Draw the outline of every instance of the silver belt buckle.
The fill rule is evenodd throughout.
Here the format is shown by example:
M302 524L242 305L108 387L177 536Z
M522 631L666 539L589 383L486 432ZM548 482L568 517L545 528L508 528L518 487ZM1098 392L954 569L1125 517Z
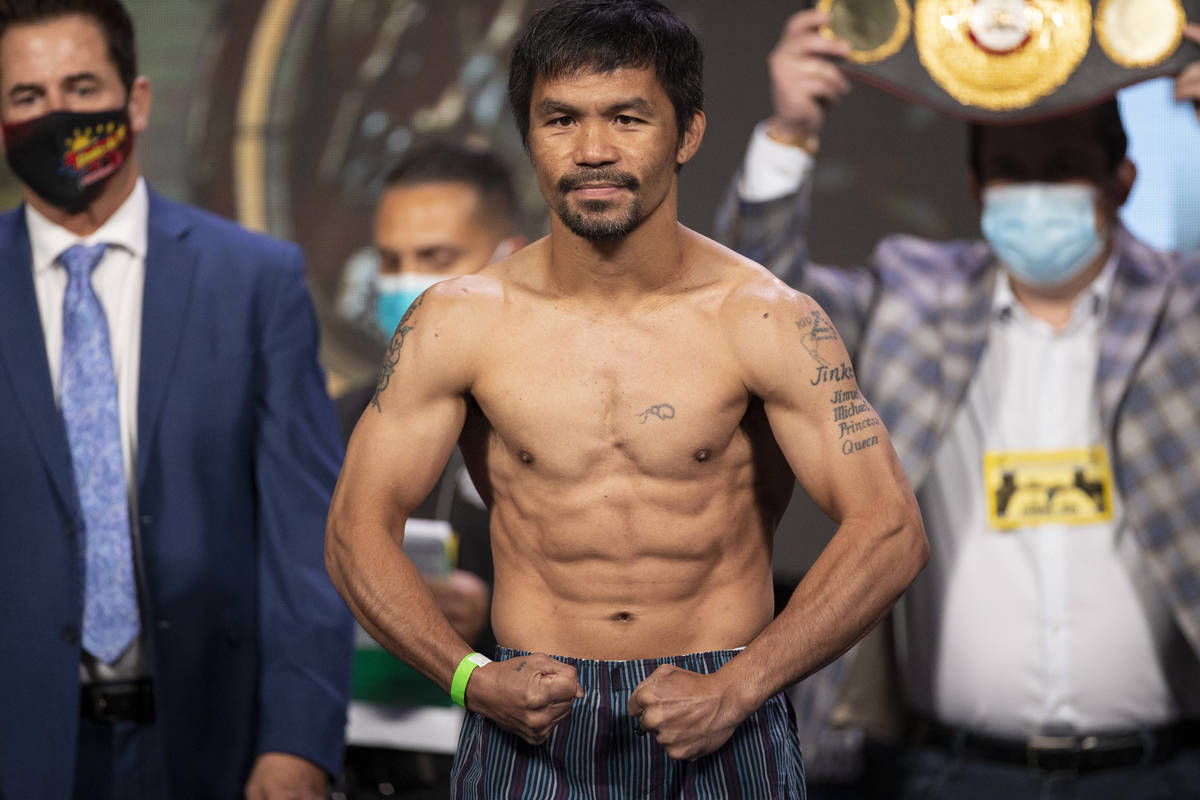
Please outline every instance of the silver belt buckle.
M1072 751L1078 749L1079 737L1062 735L1031 734L1026 741L1026 750L1043 751L1053 750L1060 751ZM1092 739L1096 737L1086 737Z
M1038 762L1038 755L1051 753L1062 754L1074 754L1080 750L1081 740L1074 736L1037 734L1032 734L1026 738L1026 760L1028 768L1032 770L1045 769ZM1094 741L1092 747L1096 746ZM1096 737L1086 737L1092 739Z

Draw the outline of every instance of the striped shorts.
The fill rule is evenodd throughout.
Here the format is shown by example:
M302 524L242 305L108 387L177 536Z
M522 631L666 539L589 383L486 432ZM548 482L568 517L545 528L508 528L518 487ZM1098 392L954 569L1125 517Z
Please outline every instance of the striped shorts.
M543 745L531 745L477 713L468 713L461 732L451 778L452 797L461 800L623 800L627 798L728 798L805 800L803 767L792 707L785 692L777 693L737 728L730 740L717 751L693 762L673 760L651 735L636 736L634 721L625 710L631 692L662 663L703 674L713 673L739 652L731 650L643 660L605 661L554 657L576 668L585 697L575 700L571 713L559 723ZM505 660L528 653L499 647L497 660Z

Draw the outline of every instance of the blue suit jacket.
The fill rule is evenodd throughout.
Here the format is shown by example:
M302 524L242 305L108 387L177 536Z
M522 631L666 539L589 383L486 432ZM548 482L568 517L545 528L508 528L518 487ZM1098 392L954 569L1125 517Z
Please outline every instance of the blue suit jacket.
M142 326L136 469L140 545L155 696L173 798L239 798L253 760L260 751L283 751L303 756L335 774L339 768L350 674L351 617L324 572L322 531L341 456L340 437L316 358L318 334L300 250L151 193ZM23 208L0 217L0 797L52 799L70 797L79 711L81 594L76 542L82 519L73 484L65 428L53 396L34 288Z

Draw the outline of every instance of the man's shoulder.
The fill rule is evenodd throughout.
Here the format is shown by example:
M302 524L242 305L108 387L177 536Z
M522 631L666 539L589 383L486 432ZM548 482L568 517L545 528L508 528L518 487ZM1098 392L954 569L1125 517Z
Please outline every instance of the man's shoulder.
M501 307L510 288L502 273L486 271L477 273L461 275L440 281L429 287L421 296L422 310L442 315L477 314Z
M477 315L497 312L519 300L539 297L545 294L545 288L538 276L544 276L548 239L544 238L525 247L505 258L487 265L478 271L438 282L425 293L426 300L436 305L443 313Z
M20 204L15 208L0 213L0 245L6 246L11 241L19 237L27 238L28 234L25 225L24 204Z
M721 288L719 292L719 320L726 333L739 337L748 334L752 340L759 336L762 328L762 321L771 319L795 321L809 319L813 313L820 313L820 307L814 299L802 291L788 284L763 266L708 239L713 246L708 252L721 273Z
M972 275L993 264L994 257L989 246L981 240L958 240L940 241L907 234L891 234L880 241L871 257L872 264L880 271L901 273L910 278L923 278L935 280L948 276L959 276Z
M246 228L234 221L207 210L169 199L151 191L150 196L149 222L152 230L186 238L194 246L203 250L215 250L222 254L224 263L230 260L288 264L299 256L298 245Z
M505 282L493 272L455 276L433 284L418 297L406 313L400 325L410 324L419 330L433 331L440 342L436 352L474 352L484 345L504 323L502 317L506 304L506 295L509 289Z
M1181 257L1181 268L1182 282L1187 285L1194 287L1200 292L1200 249L1198 249Z
M1200 251L1190 254L1157 249L1140 239L1126 228L1122 227L1117 234L1118 271L1140 283L1166 283L1178 285L1180 290L1187 291L1196 286L1195 278L1200 270Z
M11 225L17 220L23 217L25 205L22 203L14 207L4 211L0 212L0 226L6 228Z
M778 302L799 294L764 266L714 240L690 230L690 258L703 268L698 274L716 275L723 292L724 306L736 308L740 303L748 301L763 301Z
M1149 277L1149 282L1166 284L1171 297L1171 302L1177 316L1182 315L1191 330L1200 330L1200 250L1188 253L1163 252L1146 247L1151 257L1147 258L1145 253L1140 253L1133 259Z

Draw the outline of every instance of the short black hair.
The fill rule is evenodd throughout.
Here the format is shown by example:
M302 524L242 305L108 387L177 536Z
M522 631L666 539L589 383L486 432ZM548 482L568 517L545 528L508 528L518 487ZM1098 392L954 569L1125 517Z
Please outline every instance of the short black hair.
M530 105L536 79L552 79L587 71L609 73L621 67L652 68L672 102L680 142L703 102L703 53L694 32L657 0L563 0L534 14L520 35L512 57L508 86L509 100L523 142L528 149Z
M119 0L0 0L0 37L12 24L35 24L59 17L78 14L90 17L98 23L106 40L109 56L115 66L128 95L137 76L136 49L134 27L130 16Z
M506 163L491 150L471 147L440 139L433 139L412 147L384 176L384 189L433 183L452 182L466 183L477 191L483 203L485 215L505 223L510 231L517 229L520 214L511 171Z
M1113 172L1127 157L1128 140L1116 98L1111 98L1099 104L1074 113L1081 115L1088 115L1094 137L1105 149L1108 172ZM970 123L968 127L968 162L974 176L982 177L982 162L981 141L984 128L992 127L978 123Z

